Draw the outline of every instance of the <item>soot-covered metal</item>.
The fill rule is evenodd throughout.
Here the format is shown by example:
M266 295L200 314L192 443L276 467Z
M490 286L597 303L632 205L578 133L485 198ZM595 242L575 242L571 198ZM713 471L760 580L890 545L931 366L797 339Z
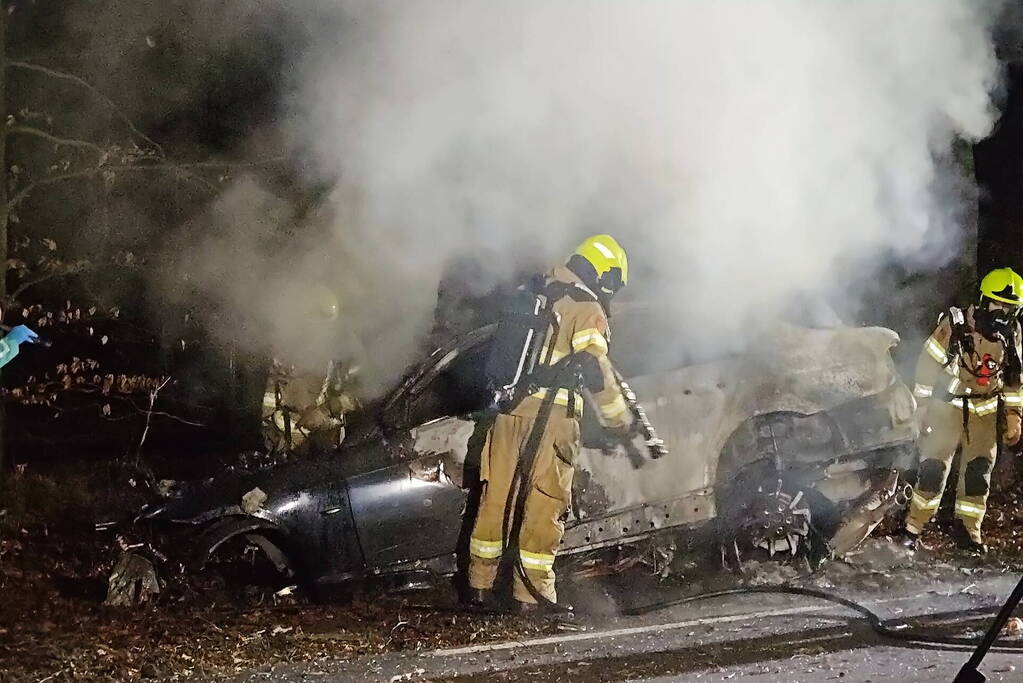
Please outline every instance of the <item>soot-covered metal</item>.
M811 330L785 325L766 336L759 352L630 379L671 454L634 471L626 458L586 446L593 421L584 423L584 445L577 463L574 499L560 553L568 554L637 541L666 530L699 526L717 518L724 498L737 486L797 502L799 529L814 516L832 519L831 529L840 528L841 516L879 480L878 473L914 468L912 396L895 374L889 351L898 338L890 331L877 328ZM433 352L390 396L352 421L348 436L338 451L314 460L290 463L214 482L142 510L138 521L193 534L187 545L202 562L231 538L240 535L276 552L274 563L292 572L309 588L388 574L453 572L470 488L488 417L481 359L485 358L490 331L483 328ZM748 530L749 518L735 517L734 503L717 526L730 540ZM766 544L767 550L779 549L777 539Z

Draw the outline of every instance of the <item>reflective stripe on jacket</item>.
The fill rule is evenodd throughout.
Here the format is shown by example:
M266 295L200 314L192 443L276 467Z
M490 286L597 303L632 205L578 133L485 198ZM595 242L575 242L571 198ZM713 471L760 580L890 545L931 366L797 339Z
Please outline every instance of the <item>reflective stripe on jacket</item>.
M1023 397L1019 383L1006 383L1007 354L1000 341L989 340L974 329L974 306L970 306L964 313L965 322L974 345L974 353L967 357L956 357L947 365L948 349L952 339L952 326L948 315L943 316L933 333L925 342L917 363L914 394L919 399L935 398L942 399L962 410L964 399L970 412L977 415L987 415L997 411L998 397L1002 398L1007 411L1019 413L1023 410ZM989 360L995 367L988 377L980 377L984 360ZM1015 337L1017 348L1015 353L1020 354L1021 337L1018 323Z
M589 353L595 357L602 377L602 387L593 393L602 416L608 427L622 430L631 424L632 418L614 374L614 369L608 356L610 332L606 315L595 294L585 286L581 279L565 266L557 266L548 275L547 280L570 284L581 289L587 295L578 300L566 295L554 302L552 308L558 322L556 334L551 335L541 357L545 360L549 356L552 365L573 353ZM576 405L582 406L582 398L577 394L570 396L568 391L563 391L555 398L555 403L567 406L570 399L579 401ZM538 398L546 397L546 391L542 390L531 395Z

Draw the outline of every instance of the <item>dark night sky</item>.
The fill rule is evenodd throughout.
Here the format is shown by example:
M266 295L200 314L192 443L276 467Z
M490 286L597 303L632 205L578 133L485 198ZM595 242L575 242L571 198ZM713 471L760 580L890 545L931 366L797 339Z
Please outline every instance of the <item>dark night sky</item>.
M994 134L976 146L975 154L976 174L982 189L980 239L978 250L978 270L981 274L992 268L1007 266L1023 271L1023 242L1020 237L1023 224L1023 131L1023 62L1016 62L1010 65L1008 72L1008 95L1003 115Z

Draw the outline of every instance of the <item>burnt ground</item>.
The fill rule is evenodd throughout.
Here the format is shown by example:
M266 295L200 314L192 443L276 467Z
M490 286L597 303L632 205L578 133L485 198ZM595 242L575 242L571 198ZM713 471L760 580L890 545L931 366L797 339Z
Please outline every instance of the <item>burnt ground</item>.
M467 614L454 607L449 585L399 596L368 588L345 601L311 605L300 595L275 597L274 586L247 586L237 577L259 573L248 558L238 558L201 577L183 577L153 605L129 609L103 607L107 577L118 551L91 529L94 521L137 506L143 497L128 481L111 488L117 474L94 466L87 473L51 475L24 473L5 496L0 536L0 681L157 680L217 680L252 676L254 672L301 670L312 661L343 669L345 662L361 662L489 642L522 640L557 634L576 627L550 620L536 620L493 614ZM986 528L992 553L982 561L959 557L939 527L924 536L929 549L916 558L901 554L894 544L879 544L868 562L830 563L822 574L807 577L800 566L772 561L751 564L747 580L754 583L802 582L839 591L855 585L859 589L897 592L911 586L934 565L992 572L1023 564L1023 509L1018 492L994 495ZM561 592L595 618L611 619L623 605L736 585L735 577L721 575L709 553L678 553L666 579L653 577L647 556L617 555L611 564L591 563L562 568L561 576L576 575ZM776 650L772 635L761 638L751 629L740 650L685 652L694 663L716 656L755 663L758 649ZM658 674L656 657L636 652L635 671ZM97 494L102 480L112 492L105 496Z

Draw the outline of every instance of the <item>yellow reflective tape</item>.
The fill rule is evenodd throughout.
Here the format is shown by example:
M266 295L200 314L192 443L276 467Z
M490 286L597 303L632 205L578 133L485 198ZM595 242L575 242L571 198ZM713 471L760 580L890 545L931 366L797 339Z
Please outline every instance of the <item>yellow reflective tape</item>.
M939 493L936 497L928 499L918 492L914 491L912 499L913 505L919 509L927 510L939 508L941 497Z
M998 400L996 398L982 402L975 400L968 400L968 409L970 412L980 416L991 414L997 411ZM963 406L963 398L955 398L948 402L961 410Z
M566 389L559 389L553 403L567 407L569 405L570 395L573 396L575 402L574 405L581 408L582 404L582 399L581 394L570 392ZM531 395L534 397L542 400L547 397L547 389L541 389Z
M564 358L569 354L556 350L549 351L550 355L550 364L553 365ZM545 351L541 358L546 361L547 357L548 351Z
M957 393L960 387L960 380L957 378L953 378L950 382L948 388L948 393L953 394Z
M997 411L997 402L993 403L983 404L977 408L976 413L979 416L983 416L992 414Z
M538 553L519 549L521 556L540 561L548 561L553 564L555 558L555 554L545 553Z
M523 566L529 569L540 570L550 570L553 566L555 559L555 555L537 553L533 553L528 551L520 550L520 558Z
M615 399L607 403L601 404L600 408L602 416L610 419L618 417L628 410L628 406L623 396L618 395Z
M502 551L502 545L501 541L488 541L474 538L470 538L470 554L487 559L491 559L500 558Z
M522 565L527 570L547 572L551 572L554 564L539 563L533 560L528 560L522 557Z
M595 328L588 328L575 334L572 339L572 346L574 351L579 352L591 346L595 346L607 353L608 347L607 342L604 336Z
M1003 395L1004 404L1009 405L1018 406L1023 405L1023 396L1017 393L1007 393Z
M963 501L956 500L955 511L958 515L976 518L983 517L986 511L985 506Z
M262 405L265 407L277 408L277 404L276 395L273 393L264 394Z
M922 398L927 398L933 396L933 387L916 383L913 392L915 396Z
M908 520L905 524L905 528L908 532L918 536L922 533L922 529Z
M932 336L928 338L925 344L925 349L932 358L938 362L943 363L947 360L947 350Z

